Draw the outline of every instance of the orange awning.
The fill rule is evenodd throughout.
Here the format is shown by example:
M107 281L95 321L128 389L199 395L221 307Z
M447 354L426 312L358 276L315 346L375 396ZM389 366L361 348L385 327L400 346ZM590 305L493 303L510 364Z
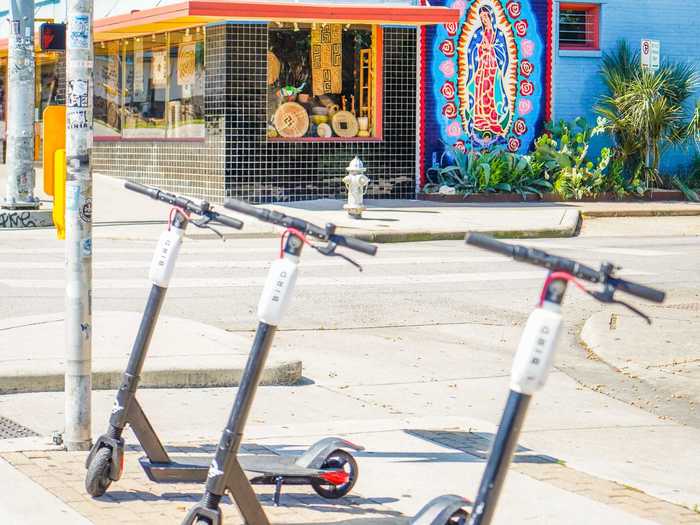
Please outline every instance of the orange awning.
M309 23L321 21L333 23L352 23L413 26L440 24L458 22L460 15L459 10L442 7L424 6L388 6L384 4L313 4L266 2L227 0L189 0L177 4L135 12L127 15L116 16L96 21L95 28L95 41L119 39L135 35L162 32L223 21L280 22L296 22Z

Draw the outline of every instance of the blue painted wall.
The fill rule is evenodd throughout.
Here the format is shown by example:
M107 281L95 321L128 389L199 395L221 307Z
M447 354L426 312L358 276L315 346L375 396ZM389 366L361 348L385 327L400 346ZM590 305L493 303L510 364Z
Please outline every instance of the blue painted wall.
M700 19L700 0L609 0L601 4L601 25L600 41L602 50L612 50L620 38L627 39L635 49L639 48L642 37L661 41L661 60L667 59L691 62L700 70ZM595 117L592 110L597 98L605 91L598 73L600 66L600 53L577 52L583 56L561 56L568 52L557 50L555 51L554 80L554 118L570 120L582 114L592 122ZM684 151L668 152L664 159L663 168L670 169L688 162L692 153ZM559 36L555 32L555 46ZM700 91L694 96L700 99Z

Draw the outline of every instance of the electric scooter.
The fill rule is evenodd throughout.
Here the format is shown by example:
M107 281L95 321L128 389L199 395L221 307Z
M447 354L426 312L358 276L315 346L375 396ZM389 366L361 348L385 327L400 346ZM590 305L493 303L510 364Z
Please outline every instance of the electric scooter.
M561 306L569 281L599 302L620 304L651 323L649 318L631 305L615 299L615 292L620 291L654 302L664 302L665 293L648 287L621 279L614 276L615 266L605 262L598 271L571 260L551 255L542 251L521 246L504 243L482 234L470 234L465 241L469 244L511 257L518 261L545 267L549 270L541 295L538 307L530 316L522 335L514 360L511 373L510 392L474 503L460 496L454 495L441 496L432 500L410 521L410 525L487 525L491 523L501 490L514 452L530 401L535 392L544 387L553 359L562 324ZM587 290L578 280L602 285L602 290Z
M549 273L545 280L537 309L530 315L524 330L513 362L509 394L480 485L475 502L471 504L457 496L443 496L443 503L453 509L462 499L464 515L458 522L473 525L490 525L532 396L544 386L551 366L562 324L561 307L568 284L572 283L581 290L601 303L622 305L651 324L650 318L634 307L615 298L615 292L620 291L640 298L659 303L665 301L665 292L615 277L616 266L604 262L598 270L583 265L573 260L552 255L542 251L523 246L504 243L482 234L469 234L466 239L466 243L510 257L518 261L547 268ZM580 281L585 281L602 286L600 290L586 289Z
M168 220L167 230L161 234L150 267L149 275L152 285L136 338L111 413L107 432L97 439L86 460L87 472L85 482L86 492L95 497L103 495L113 481L119 480L123 471L124 449L125 443L122 435L128 423L131 427L147 455L153 462L164 463L171 460L136 398L136 392L150 343L169 285L188 225L215 230L211 226L211 222L240 230L244 224L239 220L219 213L206 201L196 202L186 198L126 181L125 187L171 205ZM191 220L192 215L198 215L201 219Z
M198 524L221 525L222 516L219 504L226 491L230 492L246 523L253 525L270 525L268 520L244 472L251 471L270 477L277 466L266 467L260 464L254 468L243 464L238 454L247 420L276 330L289 307L296 283L301 254L306 244L325 256L339 256L363 271L359 264L337 251L340 246L374 256L377 250L375 246L353 238L335 234L336 225L328 224L322 228L303 220L270 210L258 208L237 200L227 200L224 207L254 217L262 221L284 227L280 257L272 265L258 305L258 328L236 398L209 469L204 496L188 513L183 523L189 525ZM315 477L320 478L318 486L311 484L318 493L325 497L339 497L349 492L357 478L357 466L351 455L338 449L325 463L288 463L288 469L284 472L288 479ZM307 237L312 237L326 244L317 245L310 242ZM280 484L288 481L277 478Z
M123 474L124 446L123 432L127 425L131 427L145 453L145 457L140 458L140 463L150 481L166 483L188 482L201 484L206 480L209 458L185 458L171 457L161 442L136 397L137 388L152 336L176 263L188 224L211 229L221 236L209 223L217 223L240 229L244 224L233 218L215 212L208 202L197 202L153 188L127 181L126 188L171 205L168 228L162 235L156 248L149 275L153 284L135 342L111 413L107 432L97 439L86 460L85 490L94 497L102 496L112 483L119 480ZM274 497L275 504L279 503L282 484L309 484L320 496L330 499L341 497L350 491L354 483L345 482L328 487L326 478L334 479L334 465L350 465L353 472L357 472L356 461L346 450L363 450L361 447L340 438L329 437L316 442L298 459L270 454L244 456L240 461L248 471L259 473L250 482L257 484L271 484L276 486ZM190 214L200 215L202 220L190 220Z

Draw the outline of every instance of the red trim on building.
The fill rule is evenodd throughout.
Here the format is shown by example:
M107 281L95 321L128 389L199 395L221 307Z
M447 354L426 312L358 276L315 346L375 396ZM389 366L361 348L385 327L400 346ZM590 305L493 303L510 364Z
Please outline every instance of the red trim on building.
M420 140L418 141L419 155L419 188L416 189L420 191L424 186L426 182L425 160L426 156L426 108L427 84L428 71L427 70L427 54L426 50L427 40L427 30L423 26L420 31L421 51L420 57L421 65L421 74L418 104L420 108Z
M550 122L553 116L553 75L553 56L556 45L554 41L554 33L553 29L554 19L554 4L553 0L549 0L547 7L548 24L547 25L547 39L549 47L547 50L546 59L545 86L545 121Z
M186 22L192 24L211 22L219 20L266 21L278 21L287 20L303 22L325 21L330 22L382 23L387 24L412 25L434 24L456 22L459 18L459 10L442 7L418 6L342 5L290 3L217 0L189 0L177 4L119 15L96 21L95 30L96 34L127 31L151 24Z
M374 102L373 106L375 111L374 122L374 130L375 138L383 139L383 103L384 81L383 56L384 50L384 37L382 27L376 27L376 39L374 56L376 63L374 64L375 70L375 85Z
M600 29L600 4L570 3L561 3L559 7L560 18L559 25L559 29L561 32L561 12L564 10L572 10L585 12L586 20L583 22L585 26L585 41L578 43L570 43L558 44L558 48L562 50L572 50L595 51L600 49L599 39Z

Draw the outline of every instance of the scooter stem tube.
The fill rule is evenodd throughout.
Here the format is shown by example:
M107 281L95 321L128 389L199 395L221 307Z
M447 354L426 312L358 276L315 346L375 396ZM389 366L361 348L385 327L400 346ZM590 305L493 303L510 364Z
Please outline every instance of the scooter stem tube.
M257 389L276 331L276 327L260 322L257 329L255 339L242 377L240 386L226 426L223 432L214 458L211 465L207 485L207 491L218 496L223 496L227 487L227 474L231 468L231 463L237 460L237 455L243 438L243 434Z
M222 434L216 453L209 470L204 501L208 508L215 509L229 485L230 478L241 468L237 466L237 457L247 420L276 330L290 304L296 283L298 262L304 245L304 239L291 231L286 237L282 257L273 263L261 296L257 311L259 322L254 342L242 377L240 386L225 429ZM257 510L259 503L255 499L249 504Z
M497 503L519 436L531 396L510 391L509 395L489 457L473 508L470 525L490 525Z
M149 276L153 284L146 305L135 341L124 373L110 418L111 433L122 431L127 423L130 404L138 387L140 377L155 328L166 294L188 223L188 218L182 211L176 209L171 215L168 230L161 235L151 265Z
M530 316L523 332L513 363L511 374L510 391L497 433L494 440L469 521L469 525L490 525L513 456L532 395L544 386L551 365L562 323L560 309L567 286L567 280L547 278L543 302Z

